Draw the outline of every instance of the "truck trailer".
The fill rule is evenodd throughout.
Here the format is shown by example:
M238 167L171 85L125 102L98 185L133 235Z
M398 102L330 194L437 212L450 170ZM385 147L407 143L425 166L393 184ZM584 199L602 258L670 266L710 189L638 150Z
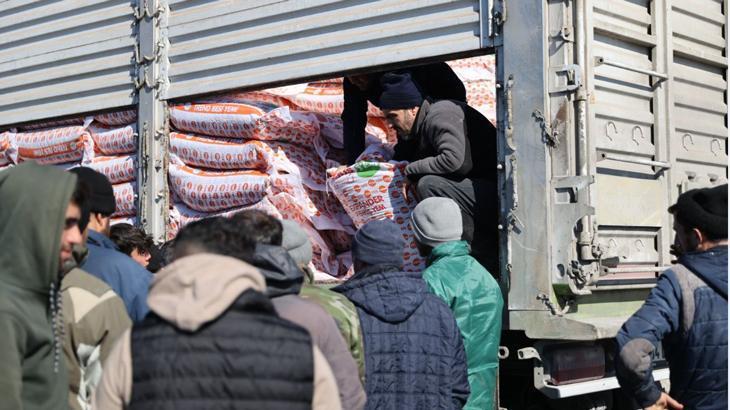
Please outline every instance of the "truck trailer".
M494 159L499 173L497 226L500 233L498 278L505 300L500 372L499 403L505 409L631 409L631 404L619 391L613 368L615 352L613 338L624 321L639 308L661 272L671 266L672 220L666 209L688 189L728 183L727 82L727 0L262 0L240 1L208 0L80 0L46 1L8 0L0 3L0 131L48 121L123 110L137 113L137 222L160 243L167 238L169 204L169 106L225 91L244 91L491 54L496 59L496 118L498 158ZM666 383L670 373L660 353L655 359L654 379Z

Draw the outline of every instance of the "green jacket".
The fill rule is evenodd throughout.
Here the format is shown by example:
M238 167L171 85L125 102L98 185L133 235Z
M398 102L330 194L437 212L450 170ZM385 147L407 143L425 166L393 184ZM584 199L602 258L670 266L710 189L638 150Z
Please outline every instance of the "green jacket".
M50 300L52 285L58 293L60 243L68 204L76 184L76 176L56 168L29 163L25 163L0 173L0 257L0 362L2 366L0 373L0 409L29 410L67 409L68 403L67 373L61 352L60 323L54 334ZM54 355L57 366L54 370Z
M431 291L447 303L452 310L463 337L467 357L468 377L471 389L471 395L464 409L493 409L498 368L498 352L501 332L503 301L500 287L490 273L469 254L469 245L463 241L454 241L441 244L434 248L428 260L428 266L423 273L423 277Z
M329 314L334 318L341 333L358 367L360 379L364 385L364 376L365 372L364 361L363 338L357 311L354 305L343 295L320 286L313 284L313 275L305 268L306 278L299 295L319 305Z

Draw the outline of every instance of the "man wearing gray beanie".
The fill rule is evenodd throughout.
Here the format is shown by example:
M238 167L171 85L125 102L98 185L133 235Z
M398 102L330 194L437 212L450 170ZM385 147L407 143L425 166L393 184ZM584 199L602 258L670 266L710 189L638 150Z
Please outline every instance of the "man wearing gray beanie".
M497 220L497 166L496 129L483 115L463 102L448 100L433 100L423 97L418 87L407 73L387 73L381 79L380 106L389 124L398 133L398 142L395 147L394 160L410 162L405 168L405 174L413 184L420 200L432 197L444 197L453 199L458 205L462 218L462 239L475 244L474 248L484 260L496 261L498 241Z
M341 294L314 283L314 275L309 266L312 259L312 246L308 235L298 223L292 220L281 220L282 228L282 246L305 274L305 279L299 295L303 298L315 303L320 306L334 318L341 333L357 365L360 378L364 383L364 357L362 337L358 315L354 305L346 297Z
M462 235L462 224L458 206L452 199L435 197L425 199L416 206L410 217L420 253L427 258L427 267L421 275L431 291L447 303L453 312L464 340L468 366L468 375L472 393L464 409L494 409L496 384L498 369L498 353L501 330L503 300L500 287L489 272L469 254L469 245L460 239Z
M353 239L352 251L355 273L347 282L333 289L347 296L356 306L364 338L367 404L365 409L461 409L469 396L466 360L461 334L449 306L429 291L419 272L402 272L404 243L402 228L389 220L370 221L360 228Z

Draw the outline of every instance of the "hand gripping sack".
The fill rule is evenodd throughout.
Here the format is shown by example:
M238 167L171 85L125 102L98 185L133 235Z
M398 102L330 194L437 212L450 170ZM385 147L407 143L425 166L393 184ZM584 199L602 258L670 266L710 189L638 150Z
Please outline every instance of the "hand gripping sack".
M196 211L211 212L253 204L262 200L266 194L270 183L268 175L257 171L213 171L197 169L171 162L169 169L170 182L171 190L188 206Z
M98 123L92 123L88 128L95 145L95 151L104 155L112 155L127 154L136 152L138 148L137 143L137 128L136 124L131 124L124 126L109 126Z
M410 221L410 215L416 204L412 190L407 184L407 179L404 172L405 162L376 163L362 162L349 167L329 170L328 185L340 201L358 229L366 223L373 220L390 219L398 224L406 241L404 249L404 269L408 271L420 271L425 266L425 262L418 252Z
M253 140L236 140L170 132L170 152L182 160L185 164L198 167L224 170L233 169L248 169L266 171L272 168L274 153L264 142Z
M72 126L28 132L14 133L14 144L16 148L19 161L33 160L41 164L59 164L78 161L85 159L90 160L93 156L93 142L89 134L83 126Z

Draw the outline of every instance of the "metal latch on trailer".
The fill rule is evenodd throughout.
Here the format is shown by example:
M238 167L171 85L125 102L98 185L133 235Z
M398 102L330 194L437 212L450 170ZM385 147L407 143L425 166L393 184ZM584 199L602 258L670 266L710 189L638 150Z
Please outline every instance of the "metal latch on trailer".
M550 67L551 81L550 93L573 92L582 86L582 67L576 64L570 64L556 67Z
M655 71L632 66L627 64L612 60L606 58L601 56L596 56L594 59L594 65L596 66L605 65L629 71L647 75L656 78L657 80L655 84L668 80L668 75L666 74Z

